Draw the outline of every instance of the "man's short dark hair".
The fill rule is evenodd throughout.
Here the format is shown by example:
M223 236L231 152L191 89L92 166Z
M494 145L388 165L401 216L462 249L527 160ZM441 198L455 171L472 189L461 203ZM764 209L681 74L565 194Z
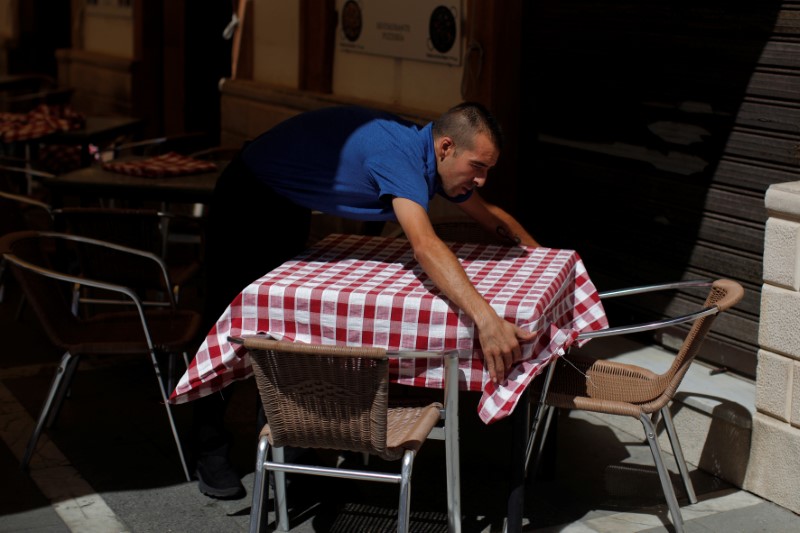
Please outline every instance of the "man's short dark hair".
M448 136L453 139L456 145L472 149L474 136L479 133L486 134L498 150L502 149L503 135L499 125L494 117L482 104L475 102L465 102L451 108L435 121L432 126L434 138Z

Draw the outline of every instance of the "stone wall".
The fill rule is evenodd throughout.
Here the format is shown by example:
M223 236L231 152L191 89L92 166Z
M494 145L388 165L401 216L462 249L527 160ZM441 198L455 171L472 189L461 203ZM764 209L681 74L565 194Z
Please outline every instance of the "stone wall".
M756 386L756 413L754 417L750 459L744 488L795 512L800 512L800 402L800 181L771 185L767 191L765 201L769 216L766 226L763 263L764 267L759 334L759 346Z

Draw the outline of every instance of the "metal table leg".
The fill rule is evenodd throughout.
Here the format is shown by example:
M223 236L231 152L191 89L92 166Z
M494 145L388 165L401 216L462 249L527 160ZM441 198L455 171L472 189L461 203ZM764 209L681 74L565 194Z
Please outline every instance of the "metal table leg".
M544 377L545 381L535 411L532 424L529 425L530 403L528 396L523 396L512 414L512 435L510 473L510 483L507 507L507 515L504 529L506 533L521 533L524 507L524 488L528 458L529 439L537 436L545 407L544 401L547 394L555 367L555 359L549 364Z

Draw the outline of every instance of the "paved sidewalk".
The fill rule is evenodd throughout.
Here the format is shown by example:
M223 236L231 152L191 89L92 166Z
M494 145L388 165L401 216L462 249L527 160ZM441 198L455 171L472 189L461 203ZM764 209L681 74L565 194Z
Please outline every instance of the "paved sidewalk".
M148 360L141 356L114 361L86 360L79 370L56 427L42 437L28 474L17 466L60 354L49 345L29 308L16 320L18 296L12 289L0 307L0 332L5 340L0 370L0 532L71 531L192 532L247 531L250 500L222 501L208 499L183 477ZM558 452L548 459L526 493L525 530L549 532L642 532L673 531L643 435L631 435L604 418L583 412L558 416L555 434ZM295 477L288 494L293 532L332 532L392 531L397 494L395 486L344 480ZM462 393L462 501L464 532L501 532L504 512L506 452L510 429L506 422L484 427L475 414L476 394ZM690 467L700 502L691 506L681 501L687 532L792 532L800 530L800 520L795 514ZM416 461L412 497L412 532L442 532L447 531L443 444L429 440ZM255 389L252 381L239 384L231 401L229 428L235 437L232 457L250 490L255 452ZM175 410L180 431L186 436L192 407L179 405Z

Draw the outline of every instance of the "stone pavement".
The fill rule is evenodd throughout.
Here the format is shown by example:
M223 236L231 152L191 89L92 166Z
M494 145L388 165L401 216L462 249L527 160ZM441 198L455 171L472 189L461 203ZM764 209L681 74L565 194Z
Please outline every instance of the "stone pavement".
M64 531L85 532L210 532L247 531L250 500L220 501L207 498L183 477L149 363L144 357L87 360L82 364L56 426L42 437L28 473L20 471L18 464L60 354L49 345L29 308L16 319L19 297L12 284L0 308L0 332L4 341L0 369L0 532ZM529 483L526 496L525 530L549 532L652 532L672 530L649 452L641 434L632 434L609 418L581 413L560 414L553 435L557 451L548 456L539 475ZM395 486L346 480L296 477L290 485L288 496L293 532L392 531L397 492ZM506 452L510 429L505 422L483 427L475 414L476 394L462 392L462 502L464 532L501 532L504 512ZM682 497L676 473L674 478L688 532L800 532L800 521L794 513L733 487L689 465L700 502L690 506ZM447 531L443 445L431 440L423 448L415 465L412 499L412 532L442 532ZM255 452L255 391L253 381L237 384L227 424L235 439L231 457L250 490ZM191 406L175 408L179 430L186 435L191 415Z

